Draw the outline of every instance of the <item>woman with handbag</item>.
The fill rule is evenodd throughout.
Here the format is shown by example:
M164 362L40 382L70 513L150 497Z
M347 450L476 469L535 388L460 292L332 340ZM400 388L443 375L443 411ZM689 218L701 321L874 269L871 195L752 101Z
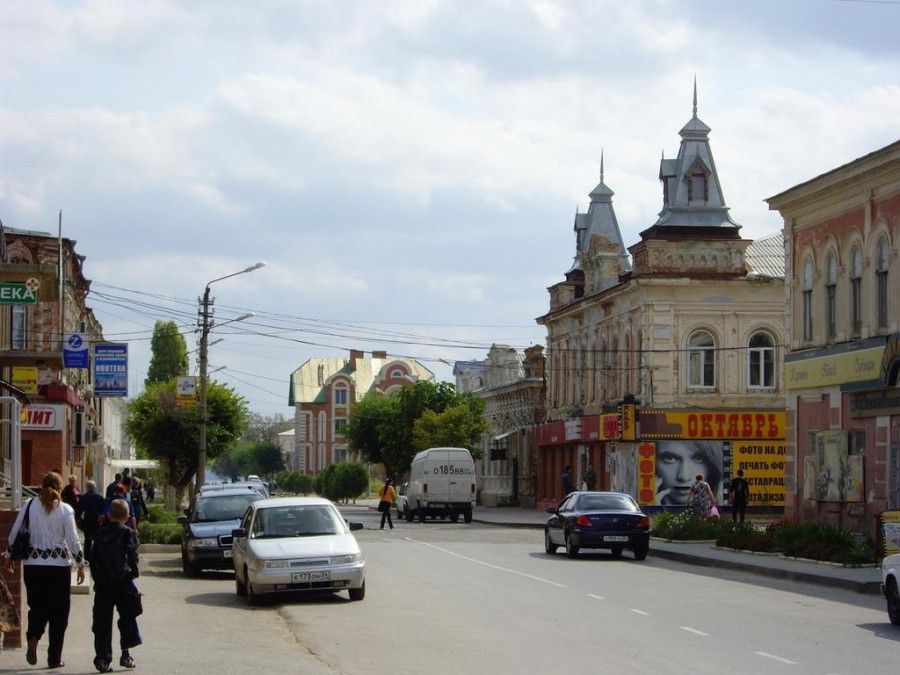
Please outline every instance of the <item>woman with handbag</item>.
M394 529L390 512L395 496L395 491L393 487L393 479L387 478L380 494L380 499L378 509L382 514L380 529L384 530L385 520L388 522L390 529Z
M73 561L77 568L77 583L82 584L85 578L85 561L77 531L73 509L61 499L62 478L58 473L50 472L43 477L40 495L29 500L19 513L10 533L6 569L11 574L15 572L15 543L21 529L27 530L30 541L23 562L23 570L29 610L28 615L26 660L31 665L37 665L37 644L49 625L48 668L58 668L64 665L61 659L65 633L67 627L70 607L71 567Z

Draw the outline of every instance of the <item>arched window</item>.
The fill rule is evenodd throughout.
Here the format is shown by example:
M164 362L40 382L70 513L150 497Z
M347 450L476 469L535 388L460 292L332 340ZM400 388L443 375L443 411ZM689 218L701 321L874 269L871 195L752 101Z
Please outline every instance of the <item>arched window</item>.
M853 335L857 336L861 333L862 321L862 255L859 247L855 246L852 251L850 261L850 288L851 310L851 327Z
M878 327L881 329L887 328L889 323L888 310L888 276L889 248L886 238L881 238L876 247L876 296Z
M749 351L748 365L749 369L748 380L749 388L775 388L775 346L773 338L766 332L757 332L752 335L748 343Z
M690 337L688 343L688 383L690 387L702 387L711 388L715 386L715 340L709 332L700 330L693 333Z
M803 291L802 295L803 303L803 341L811 341L813 338L813 328L812 313L813 309L812 302L812 292L814 271L812 261L808 259L804 265L803 280Z
M335 405L340 406L346 406L348 402L348 389L344 386L336 386L333 391L334 395L333 399Z
M837 270L836 259L834 253L829 252L826 262L826 332L828 340L836 338L836 296Z

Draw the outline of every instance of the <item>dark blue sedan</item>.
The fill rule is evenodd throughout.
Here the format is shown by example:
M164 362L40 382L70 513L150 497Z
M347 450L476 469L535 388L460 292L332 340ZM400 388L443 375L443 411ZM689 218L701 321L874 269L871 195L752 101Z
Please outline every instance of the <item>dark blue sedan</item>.
M577 557L580 549L609 549L614 556L619 556L625 548L632 551L636 560L644 560L648 554L649 542L650 518L644 514L632 497L624 493L608 492L573 492L563 499L557 507L548 507L546 511L552 515L545 525L545 549L548 554L554 554L559 546L563 546L569 559Z

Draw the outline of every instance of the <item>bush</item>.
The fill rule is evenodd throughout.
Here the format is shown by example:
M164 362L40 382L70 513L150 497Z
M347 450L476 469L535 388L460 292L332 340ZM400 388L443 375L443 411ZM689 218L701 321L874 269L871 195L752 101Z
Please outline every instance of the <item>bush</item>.
M652 518L651 529L651 535L660 538L680 540L716 540L726 529L730 528L730 523L720 518L708 518L696 517L688 513L666 513L658 514Z
M178 513L166 510L163 505L154 505L156 504L148 506L149 515L141 519L141 523L166 524L173 524L177 522Z
M142 521L139 525L139 539L142 544L169 544L180 545L182 528L178 523L155 523L146 521Z

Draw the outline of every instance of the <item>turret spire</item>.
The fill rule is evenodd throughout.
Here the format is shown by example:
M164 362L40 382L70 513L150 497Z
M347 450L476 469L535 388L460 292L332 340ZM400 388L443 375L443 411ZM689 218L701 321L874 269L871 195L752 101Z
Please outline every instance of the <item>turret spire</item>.
M694 80L693 95L693 117L695 118L697 117L698 109L697 84L697 79L695 74Z

